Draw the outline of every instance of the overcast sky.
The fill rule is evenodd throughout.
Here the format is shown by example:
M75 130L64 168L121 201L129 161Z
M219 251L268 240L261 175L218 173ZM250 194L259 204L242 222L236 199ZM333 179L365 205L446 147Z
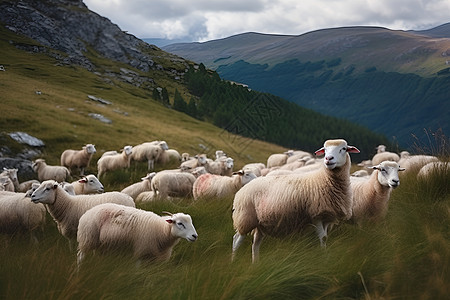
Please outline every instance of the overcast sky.
M123 30L128 32L140 38L154 38L183 39L191 41L203 41L221 38L245 32L255 32L277 34L291 34L296 35L319 29L348 26L368 25L385 27L390 29L409 30L417 30L428 29L445 23L450 22L450 0L83 0L89 9L109 19Z

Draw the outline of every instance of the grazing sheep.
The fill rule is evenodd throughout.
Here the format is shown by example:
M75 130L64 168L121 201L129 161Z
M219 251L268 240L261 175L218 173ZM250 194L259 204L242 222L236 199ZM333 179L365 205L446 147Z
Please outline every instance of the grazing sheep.
M231 177L211 174L204 174L197 178L193 185L193 193L194 199L203 198L225 198L233 196L240 189L246 184L257 177L252 171L248 170L241 170L234 173Z
M74 188L74 191L76 195L85 194L93 194L102 193L104 192L104 188L103 186L96 176L92 174L91 174L71 183Z
M294 232L299 232L313 224L318 235L321 245L325 245L324 240L327 236L328 226L350 218L352 211L352 199L350 185L350 169L351 161L348 153L359 153L359 149L348 145L346 141L342 139L325 141L324 147L316 151L315 155L324 155L322 168L312 173L267 177L258 177L247 184L236 193L234 200L232 217L236 233L233 238L232 259L248 233L253 232L252 257L254 263L259 257L259 248L264 235L282 236Z
M108 203L97 206L87 211L80 219L77 238L78 246L77 262L79 267L87 254L95 250L108 251L131 247L133 257L139 260L148 259L153 260L166 261L170 258L174 246L183 238L191 242L197 241L198 236L190 216L186 214L182 213L171 214L170 216L160 216L152 212L126 206Z
M151 185L152 178L157 174L153 171L152 173L148 173L145 177L142 177L140 182L135 183L124 188L121 192L126 194L130 196L135 200L139 194L145 191L150 191L152 190Z
M270 155L267 161L267 168L278 167L283 165L286 164L288 158L293 155L294 151L293 150L289 150L283 153L279 153Z
M353 177L350 178L350 182L353 195L353 204L351 221L357 224L361 224L366 221L373 222L381 220L387 214L388 203L392 189L394 189L399 186L400 182L398 174L399 171L404 171L404 168L400 168L397 162L385 161L371 168L375 169L369 178Z
M432 174L440 174L448 172L450 172L450 164L449 162L437 161L433 161L435 162L430 162L425 165L421 167L417 175L417 179L422 180L426 179Z
M38 179L40 182L48 180L54 180L59 182L66 181L69 176L70 176L70 172L69 169L63 166L53 166L47 165L44 159L38 159L33 162L32 167L33 171L37 173L38 177Z
M146 142L135 146L134 145L133 152L131 155L131 160L140 162L143 161L147 161L148 165L148 171L154 170L154 166L155 162L158 158L162 151L162 149L159 145L155 145L154 142Z
M86 167L88 167L92 157L96 152L95 145L91 144L87 144L81 148L83 150L75 150L69 149L64 151L61 155L61 166L65 166L69 169L74 168L78 168L80 171L80 175L83 176Z
M32 237L36 240L33 233L36 229L43 228L45 221L46 210L43 204L36 205L31 202L29 197L26 196L26 193L6 192L2 192L0 195L0 233L5 233L9 234L21 231L27 231L31 232Z
M98 179L108 171L112 171L118 169L130 168L130 162L132 153L134 152L134 148L131 146L125 146L121 154L103 156L97 161L98 173Z
M167 171L158 172L153 178L151 183L152 187L152 191L154 192L155 196L161 199L166 199L168 196L173 197L190 197L192 194L192 188L194 183L196 179L194 175L186 172L173 172L169 170L165 170Z
M48 211L57 224L58 229L61 234L70 240L76 239L77 230L79 219L87 210L99 204L106 203L115 203L135 207L135 203L131 197L125 194L118 192L109 192L101 194L85 195L69 195L55 180L48 180L41 183L41 185L31 194L31 201L35 203L42 203L46 205Z
M19 169L12 168L14 169L10 169L4 168L4 172L0 173L0 177L7 176L9 177L14 186L14 191L19 192L26 192L30 189L32 184L35 183L39 183L39 181L35 180L30 180L20 183L19 182L17 174L18 170Z

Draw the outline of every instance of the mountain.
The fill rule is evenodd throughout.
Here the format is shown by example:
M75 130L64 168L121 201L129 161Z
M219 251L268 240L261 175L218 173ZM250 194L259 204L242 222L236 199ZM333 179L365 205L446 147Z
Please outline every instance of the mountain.
M156 38L144 38L141 40L149 44L154 45L161 48L162 47L172 44L181 43L185 43L190 42L190 41L183 39L174 39Z
M200 43L174 44L162 48L167 51L197 62L202 62L209 68L216 70L222 78L245 84L253 89L274 94L305 107L329 115L347 119L356 122L385 135L405 146L411 146L417 142L426 143L429 135L442 130L447 136L450 131L448 116L450 112L450 39L445 37L449 31L449 25L446 24L430 30L413 32L396 31L378 27L351 27L324 29L296 36L253 33L246 33L222 39Z
M273 95L252 91L245 87L221 79L217 73L203 66L164 51L125 32L105 18L89 10L82 1L66 0L23 1L0 1L0 40L1 58L0 85L2 89L0 100L1 153L10 153L4 148L15 149L19 146L9 143L8 132L25 132L45 142L44 154L51 164L58 164L58 156L65 148L76 149L87 143L97 144L98 151L116 149L150 140L165 140L170 147L194 154L203 152L213 157L215 149L222 149L234 157L237 166L249 161L264 161L270 153L286 151L286 147L314 151L328 138L341 137L354 142L363 153L360 158L370 157L376 145L389 143L386 138L354 123L323 115L300 107Z

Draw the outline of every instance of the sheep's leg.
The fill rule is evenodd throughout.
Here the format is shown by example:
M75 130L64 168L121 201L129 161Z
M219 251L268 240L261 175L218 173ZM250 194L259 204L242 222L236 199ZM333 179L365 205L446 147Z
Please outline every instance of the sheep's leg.
M254 263L258 261L259 259L259 249L264 236L262 232L256 228L254 231L252 247L252 262Z
M235 253L242 243L245 238L245 236L237 232L233 237L232 254L232 261L233 261L235 257Z
M81 167L80 170L80 176L84 176L84 167Z
M84 251L78 250L77 257L77 268L79 271L82 261L84 260L85 254L82 252Z
M326 247L327 231L327 230L329 223L326 223L325 228L322 221L323 220L317 220L313 222L316 229L316 234L317 232L320 241L320 245L323 247Z
M150 171L154 169L154 161L153 159L149 159L148 162L148 171Z

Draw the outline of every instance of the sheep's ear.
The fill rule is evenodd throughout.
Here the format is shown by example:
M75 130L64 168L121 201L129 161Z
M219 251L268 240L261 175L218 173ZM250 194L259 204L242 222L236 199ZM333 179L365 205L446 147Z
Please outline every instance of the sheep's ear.
M315 155L318 156L323 155L325 152L325 148L323 147L319 149L320 150L315 151Z
M347 146L347 152L350 153L360 153L360 150L353 146Z
M407 169L403 168L399 168L398 172L399 171L405 171Z
M380 170L380 167L378 166L370 166L372 167L368 167L366 168L375 170L377 169Z
M238 170L240 171L233 172L232 175L244 175L244 171L242 170Z
M170 224L172 224L174 221L171 219L167 219L166 222Z
M58 187L59 183L55 181L53 184L53 189L56 189Z
M86 177L82 177L84 178L79 179L78 182L83 183L87 183L88 181Z

